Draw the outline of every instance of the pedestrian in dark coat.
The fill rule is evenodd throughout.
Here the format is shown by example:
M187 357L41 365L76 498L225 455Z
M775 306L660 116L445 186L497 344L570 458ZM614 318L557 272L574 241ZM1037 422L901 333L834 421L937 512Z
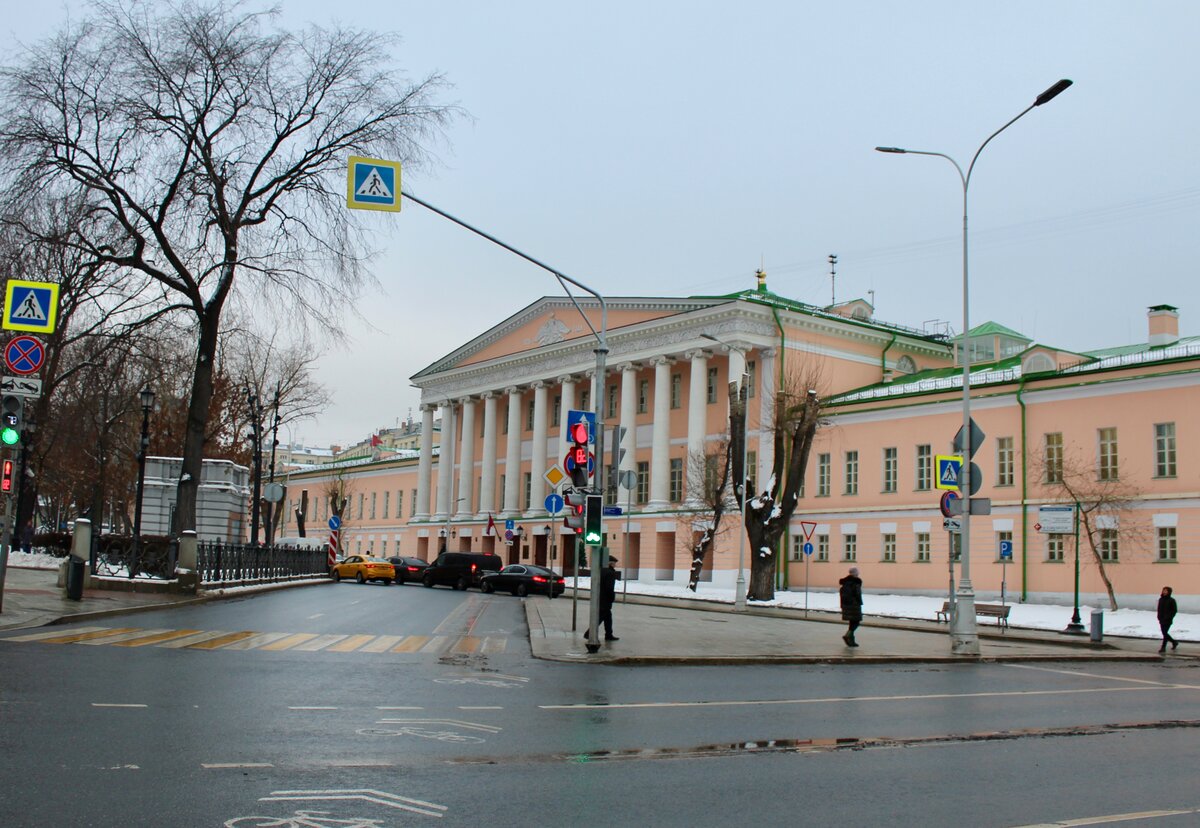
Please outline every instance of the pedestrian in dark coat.
M847 646L852 647L859 646L855 639L854 634L862 619L862 581L857 567L851 567L848 574L839 581L840 586L839 593L842 617L849 625L848 631L843 635L843 639Z
M1173 650L1177 648L1179 642L1169 635L1169 631L1177 611L1177 601L1172 597L1173 589L1168 586L1163 588L1157 606L1157 615L1163 638L1159 653L1165 652L1167 644L1171 644Z
M614 568L617 560L614 556L608 555L608 565L600 573L600 621L604 628L606 641L618 641L618 637L614 635L613 626L612 608L615 601L615 585L621 574ZM590 627L583 636L590 639L591 633Z

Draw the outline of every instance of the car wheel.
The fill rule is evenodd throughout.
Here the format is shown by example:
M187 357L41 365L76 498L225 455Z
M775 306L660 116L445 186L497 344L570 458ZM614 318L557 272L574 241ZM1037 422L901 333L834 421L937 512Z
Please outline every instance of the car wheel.
M365 583L365 579L361 571L356 574L356 581L361 584Z
M466 578L462 576L460 576L454 585L454 588L459 591L464 591L468 589L469 584Z
M393 579L385 579L387 578L383 579L383 583L385 586L389 586L393 583Z
M515 590L515 594L519 597L523 597L527 596L528 592L528 588L526 584L522 583L518 584Z
M425 575L422 580L423 585L427 588L432 588L434 585L433 580L431 575Z
M398 575L394 581L399 585L404 585L406 582L404 575Z
M481 590L485 593L490 594L494 592L494 587L490 581L484 581L481 586Z
M333 569L331 577L336 582L340 582L341 578L340 573L337 569Z

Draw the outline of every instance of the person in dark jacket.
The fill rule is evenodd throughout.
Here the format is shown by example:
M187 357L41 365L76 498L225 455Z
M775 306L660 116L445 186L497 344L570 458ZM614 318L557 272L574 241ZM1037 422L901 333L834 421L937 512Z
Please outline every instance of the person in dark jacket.
M614 635L613 626L612 608L615 601L615 585L620 576L615 567L617 560L614 556L608 555L608 566L600 572L600 621L604 628L606 641L619 641L618 637ZM591 633L590 628L583 635L590 640Z
M1157 607L1157 615L1163 638L1162 644L1158 652L1161 653L1165 652L1167 644L1171 644L1173 650L1177 648L1179 642L1170 635L1169 631L1177 611L1177 601L1172 597L1173 589L1167 585L1162 590Z
M850 624L847 633L843 635L843 639L848 647L858 647L854 634L862 619L862 581L857 567L851 567L848 574L839 581L840 587L839 592L842 618Z

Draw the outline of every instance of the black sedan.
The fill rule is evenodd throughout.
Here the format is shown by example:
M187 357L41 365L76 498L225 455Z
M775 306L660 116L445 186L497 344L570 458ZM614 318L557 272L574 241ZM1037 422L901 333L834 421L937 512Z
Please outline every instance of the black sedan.
M487 573L482 577L480 585L483 592L491 593L497 590L505 590L522 597L532 593L549 594L552 588L554 595L561 595L565 588L564 578L544 567L526 564L513 564L504 567L499 572Z
M392 563L395 569L395 583L402 584L408 581L420 582L425 570L429 565L427 561L413 557L391 557L387 560Z

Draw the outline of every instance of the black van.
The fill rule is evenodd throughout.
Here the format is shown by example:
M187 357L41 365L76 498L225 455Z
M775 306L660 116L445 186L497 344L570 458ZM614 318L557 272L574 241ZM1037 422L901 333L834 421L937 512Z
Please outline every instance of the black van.
M473 586L478 587L482 576L486 572L497 572L503 567L500 555L462 552L443 552L427 568L422 577L423 586L446 585L458 590L463 590Z

